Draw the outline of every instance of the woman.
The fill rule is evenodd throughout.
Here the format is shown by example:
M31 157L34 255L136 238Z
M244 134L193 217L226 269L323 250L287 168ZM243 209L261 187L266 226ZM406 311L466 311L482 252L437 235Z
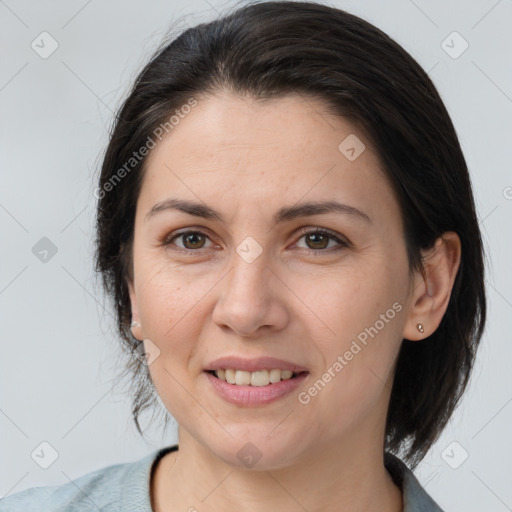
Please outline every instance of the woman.
M451 120L432 82L410 55L374 26L341 10L310 2L267 2L243 7L220 19L191 28L158 52L141 72L119 112L103 162L97 196L97 267L116 306L119 332L130 357L128 368L135 384L133 414L140 433L139 415L157 396L178 423L178 444L155 452L138 461L104 468L60 487L31 488L0 501L0 510L28 510L31 504L45 510L202 511L247 510L409 512L442 510L411 472L443 431L466 387L486 320L482 244L467 167Z

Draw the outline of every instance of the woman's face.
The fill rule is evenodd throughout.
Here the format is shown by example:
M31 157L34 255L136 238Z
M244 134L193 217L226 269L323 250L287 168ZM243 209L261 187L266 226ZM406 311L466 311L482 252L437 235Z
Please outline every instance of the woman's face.
M401 342L410 304L410 282L400 209L368 140L345 120L329 114L320 100L293 95L263 103L227 94L201 99L151 152L137 205L134 244L134 282L130 284L133 317L143 326L132 330L136 338L143 339L150 355L149 370L160 398L178 423L195 441L229 464L243 466L246 454L260 457L259 467L277 468L323 449L332 451L333 443L350 451L381 449L394 365ZM245 361L220 364L221 368L245 370L244 362L280 369L286 364L254 362L258 358L275 358L307 370L295 381L285 379L284 383L235 388L206 372L216 359L231 356ZM283 209L294 211L303 204L333 202L345 205L324 213L300 210L301 215L277 215ZM198 208L188 213L175 208L153 208L170 200L196 203ZM235 376L241 383L248 374L241 372ZM287 391L274 397L273 390Z

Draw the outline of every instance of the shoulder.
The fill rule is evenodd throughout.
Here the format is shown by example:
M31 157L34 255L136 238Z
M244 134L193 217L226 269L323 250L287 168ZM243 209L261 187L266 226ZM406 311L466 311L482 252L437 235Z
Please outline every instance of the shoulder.
M149 486L151 470L155 461L175 447L168 447L154 451L142 459L132 462L113 465L88 473L65 484L56 486L46 486L30 488L0 499L0 512L56 512L117 511L121 512L132 510L140 512L151 512Z
M395 483L402 489L403 499L403 512L444 512L441 508L428 494L417 479L414 474L404 462L394 455L389 452L385 452L385 457L384 459L386 468L392 477Z

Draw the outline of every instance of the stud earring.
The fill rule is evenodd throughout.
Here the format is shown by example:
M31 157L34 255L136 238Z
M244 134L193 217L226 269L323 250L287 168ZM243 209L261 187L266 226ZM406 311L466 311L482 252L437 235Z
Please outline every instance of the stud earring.
M418 331L422 333L424 333L424 328L422 324L420 323L418 323L417 326Z

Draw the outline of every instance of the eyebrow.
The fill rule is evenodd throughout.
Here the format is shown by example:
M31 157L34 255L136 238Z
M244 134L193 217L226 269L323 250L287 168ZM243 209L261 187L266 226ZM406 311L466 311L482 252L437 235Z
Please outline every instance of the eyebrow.
M318 201L304 203L288 207L283 207L276 212L273 217L273 224L277 224L298 218L320 214L335 213L339 213L352 216L371 224L371 219L366 213L355 207L335 201ZM221 213L203 204L187 200L170 198L156 204L146 213L145 222L160 212L171 210L176 210L191 215L214 221L218 221L225 224L225 221Z

